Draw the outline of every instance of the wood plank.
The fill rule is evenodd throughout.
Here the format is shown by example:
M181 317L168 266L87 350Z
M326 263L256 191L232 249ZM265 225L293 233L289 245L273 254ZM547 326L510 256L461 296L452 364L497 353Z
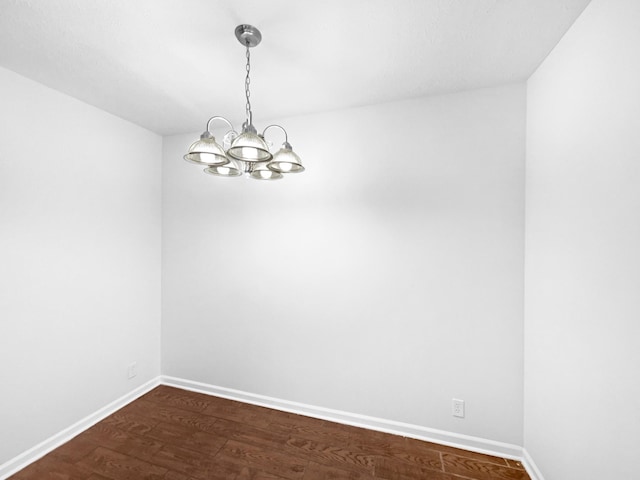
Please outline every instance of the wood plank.
M262 407L250 405L223 399L224 401L212 403L202 413L217 418L259 427L267 427L271 422L272 410Z
M69 463L60 459L53 455L49 454L37 461L11 477L12 480L85 480L91 474L90 470L85 469L78 465Z
M375 477L390 480L410 480L414 479L429 480L462 480L461 478L445 473L440 469L433 469L422 466L418 464L411 464L401 460L382 457L376 458Z
M285 478L248 465L242 458L231 457L221 452L216 458L216 469L208 480L227 480L231 479L236 480L288 480Z
M103 447L99 447L90 454L86 456L76 464L93 472L110 478L114 480L134 480L143 478L147 480L162 480L168 470L160 466L143 461L131 456L127 455Z
M208 479L216 470L217 466L213 456L171 444L167 444L158 452L153 457L152 462L169 470L184 474L199 479Z
M135 457L145 461L150 461L154 454L162 448L163 444L157 440L150 436L151 431L146 435L137 435L126 430L122 430L109 424L101 423L95 425L85 433L92 443L117 452Z
M58 460L72 464L78 461L82 458L90 453L98 447L101 444L98 442L85 432L77 436L50 453L49 455L58 459Z
M335 466L342 469L349 470L353 470L364 473L372 474L374 469L374 457L355 448L326 444L307 439L303 439L295 437L290 437L286 445L286 450L294 455L308 460L327 465Z
M153 430L149 432L148 436L155 439L163 444L170 444L183 447L206 455L213 456L219 451L226 442L227 438L219 435L190 428L180 424L174 424L161 422Z
M200 413L191 411L176 407L157 404L140 399L138 404L143 408L141 412L136 414L140 416L148 418L151 423L153 421L151 430L159 423L163 422L184 426L211 433L215 433L216 430L215 425L217 418Z
M509 459L505 459L505 462L506 460L508 466L510 467L519 469L524 470L524 465L520 461Z
M113 426L123 431L137 434L144 435L153 429L158 422L158 421L143 415L136 413L127 411L125 412L117 412L104 419L101 423Z
M186 410L198 412L203 412L211 405L211 397L206 395L166 386L160 386L141 397L146 401L154 402L161 405L177 407Z
M372 480L374 477L368 474L351 470L346 470L339 468L318 463L311 461L306 469L303 480Z
M219 419L216 425L217 432L229 439L238 441L242 443L266 447L271 449L282 450L284 447L289 437L285 435L267 428L262 428L227 420Z
M483 480L531 480L525 470L493 464L495 463L484 462L458 455L454 455L449 453L442 454L444 469L445 472L469 477L474 479Z
M243 460L247 466L278 476L292 480L296 480L302 478L305 469L308 462L307 461L280 451L243 443L230 439L221 451L222 458L229 457Z
M506 459L486 454L463 450L453 447L415 440L417 442L427 444L432 446L432 448L443 453L449 453L455 455L463 456L463 457L489 463L493 463L502 466L509 466Z
M311 422L307 417L288 413L284 415L277 415L273 417L273 421L268 426L269 430L283 435L311 439L327 443L331 443L345 445L349 444L350 438L348 432L343 429L341 425L317 419L311 419Z

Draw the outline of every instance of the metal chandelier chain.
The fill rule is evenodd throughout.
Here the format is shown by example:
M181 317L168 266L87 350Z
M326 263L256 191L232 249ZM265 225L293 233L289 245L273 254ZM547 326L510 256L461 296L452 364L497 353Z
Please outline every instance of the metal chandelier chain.
M250 99L250 49L249 44L247 41L246 50L246 57L247 61L246 66L245 91L246 101L246 110L247 122L250 126L252 123L252 115Z

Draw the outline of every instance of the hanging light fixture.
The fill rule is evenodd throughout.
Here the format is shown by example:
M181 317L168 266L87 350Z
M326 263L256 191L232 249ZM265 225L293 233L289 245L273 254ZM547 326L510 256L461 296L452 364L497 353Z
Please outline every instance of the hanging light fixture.
M253 124L250 97L250 49L258 45L262 38L260 31L251 25L242 24L236 27L235 35L239 42L246 47L246 75L245 79L246 119L242 127L242 132L238 134L229 120L220 116L211 117L208 121L206 130L189 148L188 153L183 156L185 160L205 167L204 172L211 175L231 177L246 175L251 178L263 180L273 180L283 178L283 174L296 173L304 171L300 158L292 149L285 129L279 125L268 125L260 135ZM272 154L265 139L265 133L272 127L281 129L286 139L277 153ZM212 132L213 121L221 121L227 124L229 128L223 139L222 146L217 142Z

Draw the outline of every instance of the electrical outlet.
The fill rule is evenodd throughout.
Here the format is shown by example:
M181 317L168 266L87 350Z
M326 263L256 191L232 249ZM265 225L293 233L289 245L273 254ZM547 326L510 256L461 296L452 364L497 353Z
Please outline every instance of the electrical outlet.
M452 415L456 417L464 418L465 416L464 401L465 400L455 399L456 398L452 399Z
M137 374L137 364L136 362L132 362L127 368L127 375L128 379L130 379L134 378Z

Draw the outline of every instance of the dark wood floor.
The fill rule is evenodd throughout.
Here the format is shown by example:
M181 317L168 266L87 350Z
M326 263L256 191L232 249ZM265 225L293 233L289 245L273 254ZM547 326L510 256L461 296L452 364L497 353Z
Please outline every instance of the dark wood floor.
M482 480L524 480L529 478L519 462L460 450L435 444L367 430L282 412L164 386L160 386L102 421L12 477L11 480L133 480L137 479L168 480L222 479L265 480L367 479Z

